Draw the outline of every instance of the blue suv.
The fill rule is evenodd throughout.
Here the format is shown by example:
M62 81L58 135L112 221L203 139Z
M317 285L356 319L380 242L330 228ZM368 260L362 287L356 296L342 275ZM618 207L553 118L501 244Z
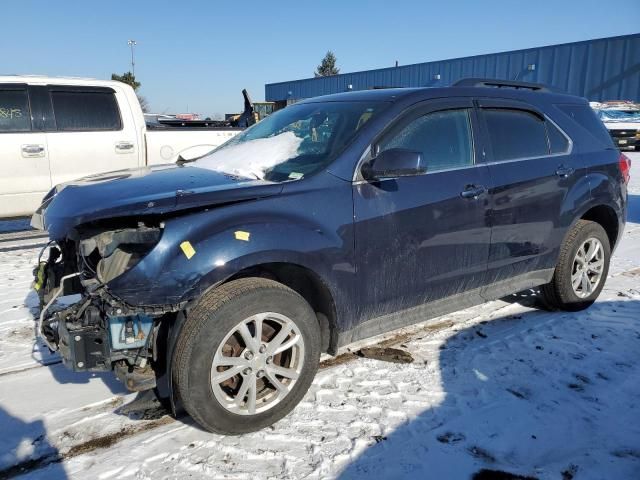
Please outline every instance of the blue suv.
M541 85L468 78L449 88L388 89L345 93L305 100L275 113L207 155L192 162L107 173L57 187L47 195L31 223L49 232L51 242L34 272L42 306L38 329L50 349L60 351L66 365L77 371L113 370L130 390L153 392L167 399L173 410L184 409L205 429L231 435L268 426L290 412L304 396L316 372L321 352L336 353L339 347L361 339L537 286L547 308L580 311L594 302L604 286L612 252L624 228L630 161L616 150L607 131L584 99L556 93ZM50 308L59 295L81 294L79 302L55 312Z

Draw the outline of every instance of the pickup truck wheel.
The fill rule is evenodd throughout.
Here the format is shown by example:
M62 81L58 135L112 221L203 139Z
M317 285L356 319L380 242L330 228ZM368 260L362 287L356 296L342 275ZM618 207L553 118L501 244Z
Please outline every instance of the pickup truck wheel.
M552 281L541 288L543 302L552 309L571 311L577 311L587 308L594 303L602 290L608 273L611 253L608 236L602 226L592 221L579 220L569 233L563 243Z
M279 420L291 411L303 397L311 384L319 365L321 334L316 316L307 302L293 290L275 281L261 278L242 278L223 285L203 295L189 314L176 343L173 372L174 385L186 411L206 430L224 434L239 434L258 430Z

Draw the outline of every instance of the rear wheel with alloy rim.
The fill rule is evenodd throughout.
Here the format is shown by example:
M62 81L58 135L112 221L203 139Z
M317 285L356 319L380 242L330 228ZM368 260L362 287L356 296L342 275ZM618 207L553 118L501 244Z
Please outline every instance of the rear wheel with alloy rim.
M602 274L604 266L604 249L600 240L594 237L590 237L582 243L575 255L572 270L571 282L573 290L577 297L582 298L588 298L597 288L602 278Z
M541 288L544 303L551 308L572 311L577 311L588 307L595 301L602 290L608 273L610 258L610 246L608 236L600 224L591 221L579 220L568 234L563 243L552 281Z
M243 278L223 285L205 294L191 311L179 335L175 349L173 375L175 388L186 410L201 426L210 431L227 434L237 434L258 430L277 421L291 411L303 397L310 385L317 370L320 353L320 332L316 316L306 301L294 291L275 281L259 278Z

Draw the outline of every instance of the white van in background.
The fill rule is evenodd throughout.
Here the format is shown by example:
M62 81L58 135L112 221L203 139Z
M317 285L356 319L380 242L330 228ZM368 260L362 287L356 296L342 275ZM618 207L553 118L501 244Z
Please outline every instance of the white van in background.
M190 158L202 155L220 145L240 132L241 128L166 128L155 130L146 128L145 119L134 90L122 82L86 79L27 76L0 76L0 218L31 215L40 204L43 196L55 185L96 173L174 162L181 156Z

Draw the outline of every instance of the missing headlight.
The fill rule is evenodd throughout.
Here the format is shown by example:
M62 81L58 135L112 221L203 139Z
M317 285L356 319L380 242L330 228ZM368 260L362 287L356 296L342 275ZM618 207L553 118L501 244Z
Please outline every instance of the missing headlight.
M142 226L137 228L129 228L107 231L79 240L79 254L83 259L83 263L97 278L101 283L107 283L119 276L137 264L159 241L161 234L161 229Z

